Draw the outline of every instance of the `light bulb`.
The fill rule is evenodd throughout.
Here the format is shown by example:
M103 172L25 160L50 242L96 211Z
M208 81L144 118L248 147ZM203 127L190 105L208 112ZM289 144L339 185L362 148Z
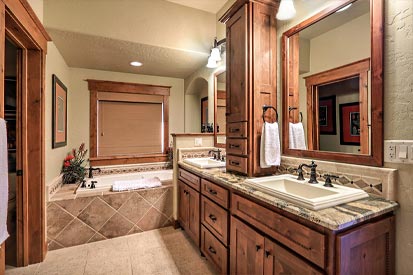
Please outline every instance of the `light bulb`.
M281 1L276 17L279 20L288 20L294 17L296 13L296 9L295 11L293 0L281 0Z
M214 60L213 59L211 55L208 59L208 63L207 63L206 67L211 68L216 68L218 66L216 61Z

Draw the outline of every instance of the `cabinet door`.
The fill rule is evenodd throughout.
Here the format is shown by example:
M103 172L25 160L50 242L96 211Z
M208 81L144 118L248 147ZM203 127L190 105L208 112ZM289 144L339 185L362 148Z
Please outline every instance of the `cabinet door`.
M239 220L231 216L231 237L230 256L231 274L257 274L255 275L263 274L264 248L264 237L259 234L254 230Z
M188 203L188 210L189 214L187 228L187 232L194 241L197 246L199 246L200 242L200 193L189 187L186 187Z
M373 274L377 275L384 274L395 274L394 265L394 216L388 218L361 226L347 232L337 235L337 261L336 266L337 274Z
M187 191L184 189L188 188L185 184L180 181L178 181L178 219L181 226L185 229L187 228L188 218L189 214L188 199Z
M245 5L237 11L227 23L227 115L227 122L233 122L248 121L248 76L248 41L247 37L248 33L247 17L248 5Z
M264 262L264 274L268 275L273 274L293 275L298 274L302 275L323 274L314 268L308 263L297 256L290 252L268 239L265 239Z

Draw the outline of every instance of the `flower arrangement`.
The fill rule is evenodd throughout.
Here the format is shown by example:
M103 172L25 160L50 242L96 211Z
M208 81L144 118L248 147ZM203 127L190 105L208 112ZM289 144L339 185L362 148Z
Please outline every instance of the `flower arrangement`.
M63 184L69 184L78 182L84 179L86 173L86 169L83 165L87 151L83 142L77 150L72 148L72 152L68 154L64 160L63 165L61 170L61 174L63 174L62 179Z

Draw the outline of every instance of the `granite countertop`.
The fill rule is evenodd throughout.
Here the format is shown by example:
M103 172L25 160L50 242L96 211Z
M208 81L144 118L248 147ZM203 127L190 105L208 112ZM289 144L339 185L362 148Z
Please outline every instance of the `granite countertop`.
M224 185L236 190L293 214L317 224L332 230L341 230L356 224L395 210L400 206L395 202L373 195L363 199L316 211L305 208L267 194L242 184L248 177L226 172L226 168L204 169L200 169L180 161L179 166L204 178Z

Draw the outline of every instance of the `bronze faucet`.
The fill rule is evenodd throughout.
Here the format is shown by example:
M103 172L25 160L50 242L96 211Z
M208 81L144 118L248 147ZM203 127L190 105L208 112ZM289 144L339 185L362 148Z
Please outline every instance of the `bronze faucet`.
M215 160L221 160L221 155L222 149L221 151L218 147L218 149L214 149L209 151L208 153L210 156L211 152L213 153L217 153L213 155Z
M303 171L302 167L307 167L311 169L310 176L310 180L307 182L312 183L318 183L316 173L316 168L317 166L313 160L310 165L306 164L301 164L299 165L297 170L298 174L298 176L297 180L305 180L303 175Z

